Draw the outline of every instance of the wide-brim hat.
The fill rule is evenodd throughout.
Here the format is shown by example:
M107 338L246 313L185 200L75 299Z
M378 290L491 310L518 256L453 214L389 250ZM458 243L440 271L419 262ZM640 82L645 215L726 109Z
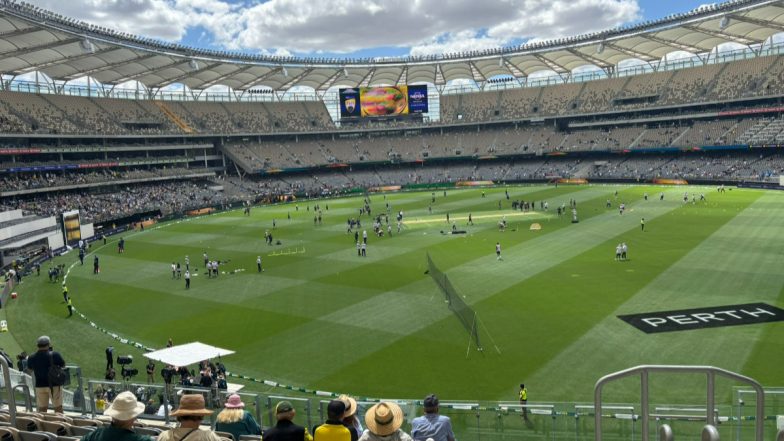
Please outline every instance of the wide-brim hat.
M346 409L344 413L344 418L355 415L357 411L357 400L350 396L345 394L341 394L338 398L339 400L343 401L346 406Z
M188 394L181 397L178 409L171 413L171 416L206 416L211 415L213 411L206 409L204 397L199 394Z
M374 434L380 436L386 436L391 434L400 428L404 419L403 411L398 404L391 402L381 402L371 407L365 415L365 419L366 427Z
M124 421L132 420L144 412L145 407L144 403L139 403L135 395L128 390L117 395L109 407L104 411L104 415L109 416L115 420Z

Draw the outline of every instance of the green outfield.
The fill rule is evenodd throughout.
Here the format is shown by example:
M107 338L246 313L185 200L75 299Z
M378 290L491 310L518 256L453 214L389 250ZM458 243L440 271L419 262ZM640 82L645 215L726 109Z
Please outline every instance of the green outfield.
M357 216L363 197L309 201L253 209L249 218L240 210L167 223L140 232L123 234L127 252L118 255L115 236L105 247L96 242L91 251L100 256L101 274L93 275L91 255L69 272L68 285L75 307L91 321L124 337L158 349L171 337L176 344L197 340L237 351L223 361L232 372L301 387L373 397L421 398L431 391L452 400L515 400L518 383L526 382L532 401L591 401L595 381L604 374L640 364L710 364L754 377L767 386L781 386L784 361L784 326L783 322L653 334L646 334L619 319L618 315L760 302L784 308L782 258L784 247L784 193L734 189L720 195L714 187L590 186L529 186L505 188L460 190L436 191L430 214L431 192L371 194L372 214L385 212L389 202L392 237L375 237L367 214L360 219L369 236L367 257L358 257L353 235L346 232L346 219ZM5 311L11 332L0 339L10 353L21 348L32 351L36 336L49 333L57 350L92 377L103 377L104 348L110 344L141 359L140 350L117 342L77 316L68 319L59 284L48 283L45 265L40 276L27 278ZM444 302L444 296L426 273L428 253L478 314L484 352L469 348L469 334ZM677 400L685 391L704 394L704 381L690 378L653 380L652 386L661 402ZM187 291L183 280L172 280L170 263L183 262L186 254L198 272ZM639 386L629 381L607 391L611 402L638 401ZM201 253L226 262L219 277L207 279ZM571 224L571 213L558 218L555 207L576 199L580 223ZM512 212L509 202L520 199L537 203L534 213ZM445 236L447 212L467 234ZM628 262L614 261L615 246L622 241L628 245ZM683 203L684 192L707 195L707 202ZM323 225L314 225L314 205L322 206ZM270 230L281 245L265 245L264 230ZM405 227L399 234L394 219L402 209ZM57 260L70 265L78 260L73 252ZM496 260L495 243L501 242L503 261ZM265 272L256 272L256 256L261 255ZM509 226L504 232L497 227L504 215ZM624 201L627 212L620 216L617 205ZM540 201L548 201L549 210L540 210ZM539 231L530 231L532 222L542 225ZM476 225L466 225L469 212Z

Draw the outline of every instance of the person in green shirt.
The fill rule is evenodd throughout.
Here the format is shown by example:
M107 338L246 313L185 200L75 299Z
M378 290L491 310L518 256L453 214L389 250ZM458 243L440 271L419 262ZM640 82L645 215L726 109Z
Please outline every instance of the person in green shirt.
M142 414L145 407L143 403L139 403L133 393L126 391L117 395L109 407L104 411L104 415L112 417L111 426L99 428L82 438L83 441L154 441L150 436L137 434L133 430L134 423L138 415Z
M226 432L233 434L235 440L239 440L241 435L261 435L261 428L249 411L244 410L245 405L242 401L240 396L236 394L232 394L228 398L222 411L217 415L215 431Z

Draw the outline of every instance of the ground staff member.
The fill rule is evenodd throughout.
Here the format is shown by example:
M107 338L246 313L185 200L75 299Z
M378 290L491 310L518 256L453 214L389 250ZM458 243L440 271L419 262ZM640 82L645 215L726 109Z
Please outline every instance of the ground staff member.
M527 390L524 384L522 382L520 385L519 398L520 404L523 405L522 410L522 414L524 419L526 420L528 419L527 412Z

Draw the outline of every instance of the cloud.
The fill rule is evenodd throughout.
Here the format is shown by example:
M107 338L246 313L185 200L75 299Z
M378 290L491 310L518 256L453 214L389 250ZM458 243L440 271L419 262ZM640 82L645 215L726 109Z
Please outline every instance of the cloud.
M419 55L483 49L506 45L516 41L567 36L603 29L639 19L640 9L636 0L485 0L480 3L470 0L271 0L255 4L223 0L32 0L36 5L76 18L123 31L173 41L181 41L192 26L207 30L210 46L268 54L289 54L348 53L380 47L410 48L411 55Z
M437 54L476 51L503 46L506 42L504 39L488 37L480 32L468 30L457 32L451 32L436 36L412 46L410 53L413 56L419 56Z
M183 14L175 8L173 3L162 0L35 0L30 2L37 6L74 18L105 27L134 34L157 38L169 41L179 41L186 33L188 21L184 19Z

